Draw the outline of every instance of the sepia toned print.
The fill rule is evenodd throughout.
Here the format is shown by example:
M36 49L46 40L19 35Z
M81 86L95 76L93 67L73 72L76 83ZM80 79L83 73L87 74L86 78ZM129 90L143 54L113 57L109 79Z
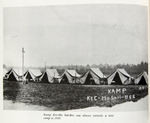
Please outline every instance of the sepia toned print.
M4 9L4 59L3 70L4 110L43 110L54 111L77 110L85 111L91 109L90 111L94 111L95 106L100 111L101 109L109 111L123 111L148 110L148 59L147 12L147 6L120 4L91 4L89 5L58 5L38 7L9 7Z

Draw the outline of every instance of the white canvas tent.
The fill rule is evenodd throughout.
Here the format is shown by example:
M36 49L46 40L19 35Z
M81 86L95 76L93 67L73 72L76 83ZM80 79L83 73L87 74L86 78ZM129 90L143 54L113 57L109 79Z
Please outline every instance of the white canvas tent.
M10 69L5 75L5 79L9 81L19 81L19 77L15 71L13 70L15 69Z
M18 76L22 76L23 75L22 70L21 68L13 68L13 69L17 74Z
M15 71L18 77L18 81L22 81L23 79L23 74L24 74L21 68L14 68L13 70Z
M67 70L68 73L73 77L80 77L80 75L74 70Z
M106 78L104 74L101 72L99 68L92 68L87 72L80 78L81 84L93 85L94 84L105 84L104 79Z
M40 77L42 74L40 70L38 69L29 69L30 74L31 72L31 76L32 76L34 81L38 82Z
M35 81L36 76L29 70L27 70L24 75L24 80L30 82L31 81Z
M28 70L34 74L32 75L39 76L42 74L40 70L38 69L30 69Z
M61 84L72 84L79 83L79 79L80 75L74 70L65 70L65 71L62 75L60 81Z
M107 80L109 85L112 84L116 85L120 85L124 84L125 85L132 84L132 78L125 70L125 69L120 68L118 69L109 76L108 76Z
M54 83L58 83L58 79L60 78L59 74L56 69L46 69L39 79L39 81L44 82Z
M146 72L141 72L143 73L139 74L137 78L136 78L134 82L136 82L134 83L140 85L144 85L148 84L148 76Z
M56 69L47 69L48 72L51 77L60 78L60 76Z

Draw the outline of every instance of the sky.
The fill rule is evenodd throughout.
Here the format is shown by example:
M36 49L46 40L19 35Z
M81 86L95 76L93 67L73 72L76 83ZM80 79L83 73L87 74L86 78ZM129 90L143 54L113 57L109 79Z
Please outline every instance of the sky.
M57 5L53 6L33 7L9 7L4 9L4 64L12 66L21 66L21 61L22 57L21 48L24 47L25 49L25 66L44 66L45 64L50 65L67 65L72 64L76 65L99 64L116 64L120 63L137 64L143 61L148 61L148 51L147 44L148 46L147 29L147 7L138 5L100 4L91 4L87 5Z

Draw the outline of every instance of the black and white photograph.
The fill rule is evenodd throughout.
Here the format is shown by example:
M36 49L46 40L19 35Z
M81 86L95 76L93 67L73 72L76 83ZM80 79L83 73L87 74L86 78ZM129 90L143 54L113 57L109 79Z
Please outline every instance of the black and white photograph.
M94 112L100 112L104 111L109 112L123 112L144 111L148 111L148 44L148 6L143 5L129 4L74 4L70 5L54 5L15 7L5 7L3 10L3 38L4 36L3 45L3 110L36 111L71 111Z

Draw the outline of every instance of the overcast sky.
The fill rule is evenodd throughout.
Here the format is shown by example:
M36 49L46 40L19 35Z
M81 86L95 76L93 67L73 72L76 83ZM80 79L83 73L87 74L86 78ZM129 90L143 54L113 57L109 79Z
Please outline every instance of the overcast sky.
M104 63L113 64L123 63L136 64L142 61L147 61L148 57L147 52L148 39L147 38L147 10L146 6L132 5L102 5L70 5L66 6L62 5L57 6L37 7L21 7L5 8L4 11L4 64L9 65L17 66L21 66L21 48L24 47L25 49L25 66L44 66L45 61L47 65L57 65L80 64L106 64Z

